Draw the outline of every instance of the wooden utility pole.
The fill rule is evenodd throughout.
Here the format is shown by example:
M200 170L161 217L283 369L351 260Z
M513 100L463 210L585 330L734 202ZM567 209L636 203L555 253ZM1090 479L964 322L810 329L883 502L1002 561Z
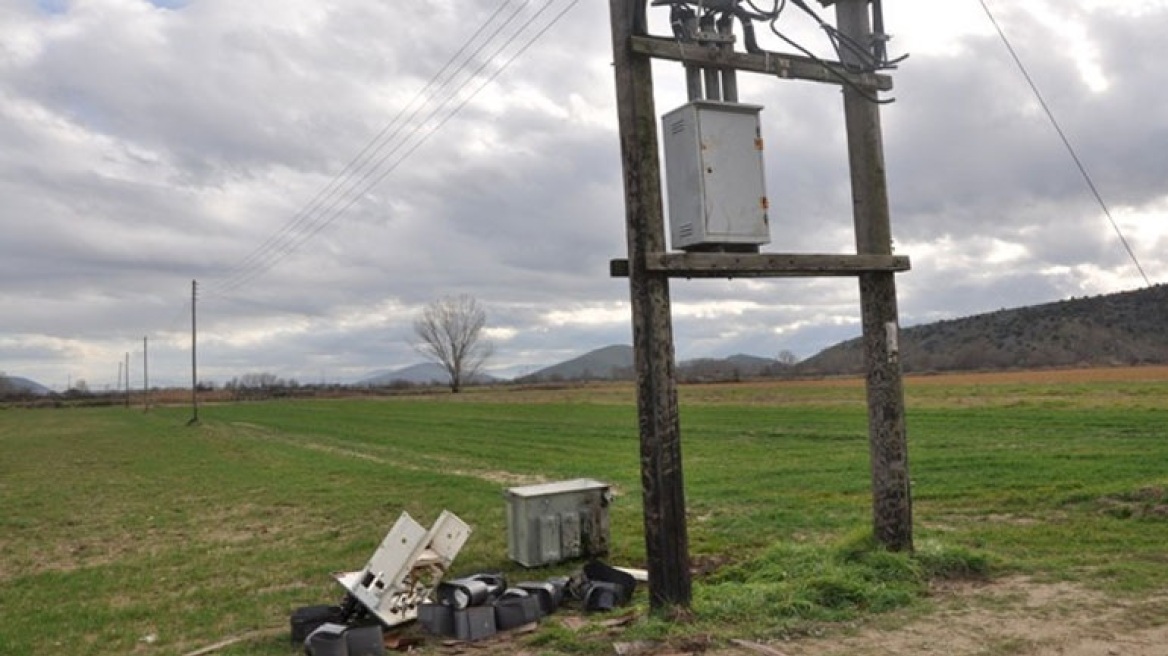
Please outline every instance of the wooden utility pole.
M874 271L859 274L868 409L874 533L880 543L895 551L912 550L912 516L902 372L899 354L899 325L894 272ZM857 253L872 255L892 255L891 225L879 105L870 101L855 87L843 89ZM872 36L867 0L837 0L836 5L837 25L842 34L859 43L868 43ZM844 49L845 63L856 63L855 54Z
M192 406L192 417L187 424L190 425L198 423L197 375L197 365L196 348L197 344L196 319L197 287L197 281L192 279L191 314L191 360L192 394L191 398Z
M125 387L125 406L128 410L130 407L130 363L129 352L126 352L124 357L125 363L124 369L125 373L124 381Z
M647 33L646 0L610 0L614 64L625 196L628 258L612 261L611 275L629 277L636 367L644 521L651 604L654 611L690 605L691 590L669 283L669 277L700 278L854 276L860 283L864 334L875 538L894 551L912 549L911 514L894 274L911 268L907 257L893 255L878 106L872 97L893 87L889 77L874 73L857 73L843 63L773 52L737 52L724 42L709 48ZM733 103L737 101L736 70L844 86L857 250L855 254L765 254L738 252L666 252L651 62L655 57L683 63L689 99L705 98ZM839 31L862 44L872 42L867 0L819 0L822 5L836 4ZM729 36L729 24L719 23L716 33Z
M645 534L651 606L656 610L690 604L692 593L686 519L669 284L668 277L646 272L647 255L665 252L666 246L653 88L650 56L634 54L629 47L631 37L646 34L646 0L610 0L620 135L622 147L629 261L629 276L636 369Z

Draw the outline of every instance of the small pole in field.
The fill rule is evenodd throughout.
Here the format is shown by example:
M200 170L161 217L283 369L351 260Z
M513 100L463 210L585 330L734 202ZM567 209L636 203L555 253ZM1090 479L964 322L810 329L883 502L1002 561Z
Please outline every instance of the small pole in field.
M188 421L188 425L198 424L197 374L197 347L196 314L197 292L197 280L192 280L191 315L191 360L192 394L191 398L192 406L192 418Z
M148 337L144 335L143 340L143 411L146 412L149 410L149 393L148 370Z

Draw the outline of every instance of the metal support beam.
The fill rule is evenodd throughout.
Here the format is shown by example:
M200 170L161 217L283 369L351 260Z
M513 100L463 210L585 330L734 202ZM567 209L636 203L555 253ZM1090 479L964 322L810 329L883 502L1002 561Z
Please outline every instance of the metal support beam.
M651 606L656 613L690 605L692 595L675 371L675 359L668 277L651 273L645 268L646 255L666 251L655 107L650 55L633 53L631 39L646 30L646 0L610 0L615 76L624 183L629 260L634 263L629 272L636 368L644 522Z
M913 550L911 500L902 374L898 344L899 323L894 272L866 272L859 276L868 407L874 535L880 543L894 551ZM879 107L855 89L843 87L857 251L861 255L891 255L891 226ZM868 42L871 30L867 0L836 0L838 30L860 43Z

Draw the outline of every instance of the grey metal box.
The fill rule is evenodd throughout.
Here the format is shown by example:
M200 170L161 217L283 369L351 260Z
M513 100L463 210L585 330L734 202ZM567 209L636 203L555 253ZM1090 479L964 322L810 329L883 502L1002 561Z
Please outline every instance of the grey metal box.
M566 481L511 488L505 491L508 534L508 558L527 567L536 567L573 559L607 554L609 547L609 527L608 506L611 500L610 485L591 479L577 479Z
M762 106L701 100L697 99L662 116L667 191L672 249L699 250L732 245L753 247L770 241L759 113Z

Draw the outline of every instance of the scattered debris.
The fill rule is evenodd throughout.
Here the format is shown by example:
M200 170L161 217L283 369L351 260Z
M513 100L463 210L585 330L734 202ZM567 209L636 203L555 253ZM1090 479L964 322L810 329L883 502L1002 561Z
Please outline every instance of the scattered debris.
M561 624L566 628L572 631L577 631L589 625L589 621L584 618L577 616L567 616L560 619Z
M575 598L581 601L587 611L607 611L626 604L631 598L636 586L634 577L600 561L590 561L584 568L580 577L574 577L569 586L569 592Z
M618 656L637 656L651 652L661 646L661 643L656 641L638 640L639 641L613 643L614 652Z
M301 645L310 634L320 626L327 623L343 623L342 610L340 606L320 605L314 605L296 609L290 617L291 631L291 641L294 646Z
M766 656L787 656L787 654L774 648L764 644L740 639L732 639L730 642L735 645Z
M342 606L342 615L347 620L362 614L360 606L388 628L416 619L419 605L429 598L471 533L470 527L452 513L444 510L428 532L404 511L362 571L335 575L336 580L349 592Z
M553 578L543 582L527 581L510 587L500 574L480 574L444 582L439 585L436 593L437 603L423 603L419 609L419 620L426 631L435 635L467 642L474 642L501 632L526 627L555 612L567 598L587 611L606 611L625 604L631 599L636 583L633 577L599 561L590 561L576 576ZM620 623L627 623L632 618L620 618Z
M420 646L424 641L420 636L415 635L407 636L400 632L384 633L383 640L383 644L387 650L398 651L409 651L416 647Z
M608 628L613 628L625 626L633 622L638 616L636 612L630 612L623 615L606 619L600 622L601 626Z
M638 583L649 583L649 575L647 570L638 568L618 567L614 568L633 577Z
M386 630L417 620L424 632L446 639L443 644L469 644L506 632L517 633L535 631L540 620L569 603L584 611L609 611L629 603L644 570L617 568L593 559L574 575L509 584L501 573L481 573L450 580L442 580L473 530L450 511L443 511L429 532L403 511L363 569L333 575L347 592L339 605L306 606L295 610L290 617L292 645L303 645L307 656L384 656L386 649L407 651L421 642L421 637L405 637L402 633L386 634ZM608 485L587 479L509 489L509 555L523 554L529 562L543 563L608 550ZM605 621L607 628L622 626L634 620L633 613Z

